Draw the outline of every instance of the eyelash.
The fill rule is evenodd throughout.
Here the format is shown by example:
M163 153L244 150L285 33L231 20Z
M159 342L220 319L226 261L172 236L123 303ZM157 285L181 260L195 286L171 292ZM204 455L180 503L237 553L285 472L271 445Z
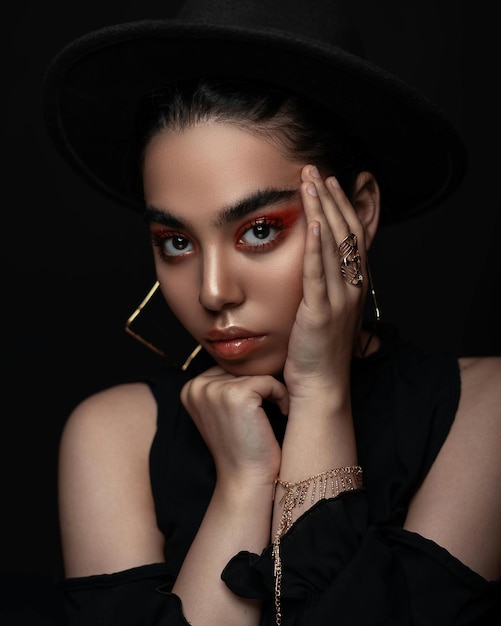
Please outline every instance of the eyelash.
M236 242L239 247L243 247L252 252L260 252L273 247L282 239L282 234L286 230L286 226L282 220L275 218L265 217L261 217L253 220L243 226L240 230L236 238ZM158 233L151 233L151 239L152 245L158 249L160 257L167 263L174 264L182 261L185 256L193 251L191 250L177 254L169 254L164 250L168 242L172 243L174 239L182 240L193 247L190 239L179 233L175 232L162 231ZM266 226L276 231L272 239L261 244L254 244L248 243L243 240L244 235L249 231L262 226Z
M162 260L168 263L174 264L180 262L187 253L191 252L191 250L177 254L170 254L165 251L165 247L169 240L177 239L186 241L189 245L190 243L189 239L178 233L174 233L166 231L162 231L158 233L151 233L151 244L158 249L158 252Z
M245 247L249 250L255 252L259 252L277 245L281 239L286 227L283 221L277 218L265 217L261 217L251 221L243 226L237 237L237 242L240 246ZM266 226L277 231L271 240L260 244L250 244L243 241L243 237L247 232L262 226Z

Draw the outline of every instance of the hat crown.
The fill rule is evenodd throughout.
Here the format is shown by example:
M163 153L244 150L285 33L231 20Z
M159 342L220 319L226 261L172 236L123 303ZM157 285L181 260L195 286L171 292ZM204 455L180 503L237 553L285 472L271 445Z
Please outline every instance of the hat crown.
M170 18L147 19L106 27L84 35L67 46L55 57L47 73L44 86L44 112L48 128L61 152L88 181L111 198L137 210L143 211L142 202L132 195L128 181L128 149L134 137L137 111L145 95L175 81L200 77L235 78L274 85L303 97L332 114L333 126L341 124L365 144L369 163L380 181L384 203L381 223L391 223L435 206L453 192L463 179L467 162L465 148L460 138L439 109L396 77L368 61L353 23L358 21L357 4L347 0L185 0L176 15L171 8Z
M205 25L224 26L257 30L277 30L293 38L313 40L320 44L337 47L360 56L365 56L363 45L348 14L343 10L342 3L335 0L256 0L237 1L232 0L186 0L180 8L176 17L184 21L197 22Z

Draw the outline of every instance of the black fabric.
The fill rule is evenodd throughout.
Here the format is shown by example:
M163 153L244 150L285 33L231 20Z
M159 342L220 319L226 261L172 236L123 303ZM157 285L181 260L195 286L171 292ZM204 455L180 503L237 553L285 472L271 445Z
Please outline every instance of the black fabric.
M174 583L169 579L167 567L162 563L142 566L121 572L78 578L68 579L62 584L66 598L66 609L70 625L89 626L122 626L164 624L186 626L187 622L182 615L181 603L177 596L164 592Z
M319 502L300 518L281 542L282 573L282 625L315 626L334 623L338 626L470 626L474 625L497 626L501 623L501 582L488 582L464 565L435 543L397 527L368 524L368 506L367 489L354 493L346 493L337 498ZM223 572L222 578L234 592L241 596L262 598L265 602L261 626L275 626L275 614L272 600L274 586L271 548L267 548L260 556L242 552L233 558Z
M409 501L435 459L449 431L457 409L460 392L459 368L455 355L423 353L402 342L389 330L383 331L382 349L364 360L354 359L352 375L353 410L360 464L364 470L364 489L317 503L300 518L282 539L281 549L283 569L282 596L283 626L295 625L378 626L446 626L501 625L501 581L487 582L435 543L402 529ZM148 381L158 402L158 426L150 456L151 479L159 527L165 536L165 564L145 566L126 572L64 582L71 624L170 625L186 624L180 601L170 590L203 517L214 487L215 473L212 457L179 399L179 389L194 371L183 373L165 367ZM234 557L222 572L223 580L236 594L264 599L262 626L274 625L273 588L273 566L270 546L259 555L242 552ZM283 438L284 420L274 405L265 405L279 442ZM202 358L197 365L200 371L210 364Z

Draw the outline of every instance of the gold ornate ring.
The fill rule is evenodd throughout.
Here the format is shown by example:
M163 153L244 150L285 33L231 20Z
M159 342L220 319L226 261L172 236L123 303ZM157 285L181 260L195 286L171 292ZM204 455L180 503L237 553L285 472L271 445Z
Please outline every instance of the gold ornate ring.
M341 261L341 272L345 281L354 286L361 287L363 282L363 276L361 272L361 257L358 250L357 238L355 234L351 233L343 239L338 248Z

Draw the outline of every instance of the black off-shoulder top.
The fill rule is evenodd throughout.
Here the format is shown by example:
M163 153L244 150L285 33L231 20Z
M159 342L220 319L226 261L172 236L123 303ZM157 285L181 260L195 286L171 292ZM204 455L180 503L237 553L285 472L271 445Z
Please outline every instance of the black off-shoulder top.
M457 358L452 354L426 352L400 340L392 329L383 328L380 350L364 359L354 359L352 366L352 403L359 459L364 471L364 489L320 501L300 517L281 541L282 568L282 626L314 626L329 624L340 626L501 626L501 580L488 582L434 542L402 529L410 499L435 460L454 420L460 396L460 378ZM165 563L143 565L127 571L62 581L70 625L163 626L187 625L179 598L170 591L208 505L215 483L215 468L210 454L193 422L179 401L179 393L184 382L198 371L182 372L163 366L147 379L158 404L158 424L150 455L150 473L158 524L165 537ZM275 625L273 566L270 545L260 555L242 552L234 556L222 572L223 581L239 596L263 599L262 626ZM264 405L279 442L283 438L285 419L272 404ZM211 363L203 355L196 365L200 372Z

